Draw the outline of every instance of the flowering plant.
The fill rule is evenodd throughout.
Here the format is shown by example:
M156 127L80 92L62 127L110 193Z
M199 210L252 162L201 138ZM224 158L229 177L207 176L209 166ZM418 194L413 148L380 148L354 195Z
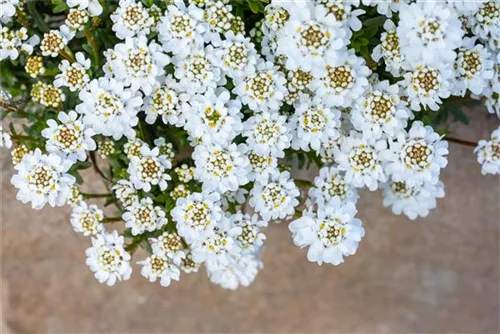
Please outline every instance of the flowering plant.
M75 231L91 238L86 253L88 266L99 282L112 285L131 276L133 252L142 247L149 255L139 261L142 276L165 286L204 265L211 281L229 289L250 285L262 265L260 258L266 236L263 231L270 221L289 220L294 244L307 248L308 261L338 265L355 252L365 232L355 211L360 189L383 192L383 205L411 219L427 216L445 194L439 171L447 166L448 142L445 120L468 121L456 104L484 103L490 112L500 116L500 4L498 0L395 1L349 0L274 1L262 0L194 0L184 1L122 0L118 1L86 0L0 0L1 118L4 126L0 134L1 146L11 149L16 172L11 182L18 190L17 198L37 209L68 204L73 208L70 221ZM484 174L500 173L500 127L488 141L481 141L475 149ZM81 192L81 169L94 168L107 185L110 193L92 194ZM312 181L293 179L292 167L304 168L317 165L320 174ZM113 206L116 216L105 216L100 207L89 202L94 198L106 198L105 206Z

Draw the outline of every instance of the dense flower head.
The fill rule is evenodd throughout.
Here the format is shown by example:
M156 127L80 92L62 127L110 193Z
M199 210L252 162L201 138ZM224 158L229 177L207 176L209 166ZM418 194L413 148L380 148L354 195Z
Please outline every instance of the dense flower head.
M117 231L110 233L104 232L93 237L92 238L92 246L86 250L87 259L86 262L92 272L94 272L95 278L101 283L105 283L110 286L114 285L118 281L127 280L131 277L132 270L130 263L131 256L124 248L124 237L119 235Z
M364 236L365 232L359 219L355 218L357 211L353 203L348 203L343 205L339 199L333 199L327 204L316 210L312 208L305 211L302 217L292 222L288 227L293 234L293 240L296 245L300 247L308 247L307 257L309 261L320 264L325 263L336 265L343 263L345 256L353 255L356 251L360 240Z
M475 153L477 154L477 158L478 162L482 165L482 174L500 174L500 127L492 132L490 140L483 140L479 141L478 145L475 149Z
M38 148L32 153L25 154L21 162L15 166L17 174L12 177L11 182L19 191L16 198L25 203L31 202L33 209L42 209L47 203L51 206L62 206L71 193L71 188L75 181L75 177L67 173L73 164L73 161L64 159L55 154L44 155Z

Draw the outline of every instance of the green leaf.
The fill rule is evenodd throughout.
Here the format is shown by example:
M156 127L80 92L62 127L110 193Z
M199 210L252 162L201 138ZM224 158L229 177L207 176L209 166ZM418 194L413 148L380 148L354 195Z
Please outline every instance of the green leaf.
M250 9L253 13L257 14L264 11L264 4L263 6L262 2L253 0L252 2L252 0L248 2L248 5Z
M49 31L49 26L45 23L44 19L40 13L37 8L37 3L41 3L40 1L34 0L28 0L27 6L28 10L28 11L32 17L36 25L42 32L46 32Z
M383 26L386 20L386 17L384 16L380 16L372 18L371 18L364 21L363 24L366 27L378 27Z
M54 13L59 13L64 11L69 10L69 7L64 0L52 0L53 10Z
M370 28L363 29L363 37L369 39L373 37L377 34L379 28L377 27L379 26L374 26L372 27L368 27Z
M153 5L153 0L141 0L141 1L145 6L149 8L150 7Z

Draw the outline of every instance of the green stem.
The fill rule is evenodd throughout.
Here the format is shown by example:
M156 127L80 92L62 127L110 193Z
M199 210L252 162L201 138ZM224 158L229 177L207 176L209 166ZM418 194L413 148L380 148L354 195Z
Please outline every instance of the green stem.
M84 29L83 33L87 40L92 50L95 63L96 67L99 67L99 60L98 49L94 39L88 29Z
M87 198L106 198L112 196L112 194L108 193L109 194L104 194L88 193L81 193L81 195Z
M24 140L29 141L36 142L40 141L40 138L35 138L30 136L16 135L11 135L11 139L15 141L22 141Z
M477 147L478 143L476 142L464 140L457 138L446 136L444 139L450 142L456 143L462 145L473 147Z
M20 110L12 106L7 104L4 102L0 101L0 108L2 108L6 110L5 116L10 113L14 113L17 114L26 118L28 118L32 116L39 120L43 120L41 117L35 114L33 114Z
M314 185L312 181L305 180L299 179L294 179L295 184L299 187L308 188L313 187Z
M60 50L59 54L66 59L71 63L72 63L76 62L75 58L64 50Z
M123 220L122 217L118 216L119 217L105 217L102 222L105 223L111 223L118 222Z

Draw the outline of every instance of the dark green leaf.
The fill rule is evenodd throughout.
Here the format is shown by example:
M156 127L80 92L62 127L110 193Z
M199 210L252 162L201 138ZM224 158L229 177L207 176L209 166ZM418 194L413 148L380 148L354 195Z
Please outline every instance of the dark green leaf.
M54 13L59 13L65 11L69 9L69 7L64 0L52 0L53 10Z

